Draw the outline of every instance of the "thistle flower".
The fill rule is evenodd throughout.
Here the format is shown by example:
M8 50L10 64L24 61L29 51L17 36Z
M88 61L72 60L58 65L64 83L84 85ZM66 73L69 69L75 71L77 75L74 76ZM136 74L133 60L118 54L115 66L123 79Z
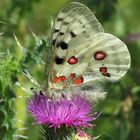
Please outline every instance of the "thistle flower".
M30 113L34 118L35 119L37 124L39 124L44 125L50 127L59 128L62 126L79 128L78 127L86 128L84 127L91 127L95 125L96 124L91 124L91 121L95 120L97 115L97 113L91 114L91 105L89 101L84 97L79 96L81 95L76 95L71 98L72 99L67 99L66 97L62 97L58 100L51 99L49 96L45 95L43 95L35 94L33 98L29 100L28 105L28 109Z

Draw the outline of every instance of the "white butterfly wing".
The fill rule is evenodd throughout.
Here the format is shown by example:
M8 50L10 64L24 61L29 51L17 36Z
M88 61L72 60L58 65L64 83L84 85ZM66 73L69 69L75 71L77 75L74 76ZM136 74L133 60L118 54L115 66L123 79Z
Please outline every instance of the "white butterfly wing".
M58 14L54 22L53 28L52 31L52 39L51 37L52 42L52 46L54 46L55 53L56 61L55 60L56 66L54 63L54 70L60 69L59 68L63 62L60 62L60 58L63 61L65 61L65 57L67 53L67 51L69 47L68 45L70 41L74 39L75 37L80 35L81 33L83 36L83 32L87 32L91 30L95 32L103 32L103 29L101 25L97 20L93 13L85 6L79 3L73 2L63 8Z
M107 33L102 33L104 34L98 34L94 39L94 36L92 41L95 42L86 52L91 49L93 52L93 53L91 52L92 57L90 58L89 71L91 71L94 73L92 74L91 75L94 80L95 75L96 77L97 75L97 79L103 79L105 78L112 81L116 81L120 79L121 77L125 75L130 66L130 55L126 45L119 39L116 37L112 35ZM86 82L86 79L85 80Z
M84 75L84 82L86 82L90 80L94 80L99 79L99 80L104 79L108 79L114 81L118 80L123 76L124 76L130 66L130 55L126 45L119 39L112 35L107 33L98 33L94 34L89 37L85 39L78 42L79 38L76 38L69 43L69 48L66 61L62 68L58 71L57 75L60 76L60 75L64 75L68 76L69 75L71 71L77 75ZM77 63L73 65L68 64L68 59L73 56L78 59Z
M121 78L126 72L130 66L130 55L128 50L125 44L120 40L114 36L103 32L103 28L94 15L87 7L81 4L73 2L75 3L71 3L62 9L58 14L54 23L52 35L52 39L53 51L54 53L52 57L52 72L49 83L51 88L52 87L56 89L61 89L72 85L73 86L86 83L90 81L108 79L112 81L115 81ZM71 78L71 74L75 75Z

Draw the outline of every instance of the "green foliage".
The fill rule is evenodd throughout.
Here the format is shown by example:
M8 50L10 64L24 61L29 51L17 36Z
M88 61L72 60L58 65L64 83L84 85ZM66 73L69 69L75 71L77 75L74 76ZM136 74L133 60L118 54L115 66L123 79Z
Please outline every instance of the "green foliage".
M95 11L95 14L99 21L102 23L109 20L110 18L116 10L116 9L115 5L117 4L117 0L89 0L85 1L87 0L82 0L82 2L86 4L91 10L92 8L94 13Z
M0 117L0 139L3 140L11 140L15 138L16 134L16 127L14 126L15 116L15 111L13 107L13 102L15 98L15 94L11 91L14 82L16 82L16 75L20 73L20 69L19 64L15 58L11 56L3 58L1 56L0 67Z
M4 94L8 91L6 90L10 90L8 89L11 88L13 82L17 80L16 79L15 75L19 73L20 70L18 61L16 61L16 59L14 57L10 56L9 57L1 58L0 65L0 81L1 85L0 92Z

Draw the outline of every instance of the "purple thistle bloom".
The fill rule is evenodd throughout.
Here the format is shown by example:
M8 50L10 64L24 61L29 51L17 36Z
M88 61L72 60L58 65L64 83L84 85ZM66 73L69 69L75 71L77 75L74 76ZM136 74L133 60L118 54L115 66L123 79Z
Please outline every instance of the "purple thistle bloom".
M48 97L50 96L44 95L35 94L33 98L29 100L28 105L28 109L31 114L35 119L38 125L39 124L49 126L49 127L60 128L62 125L67 127L71 127L71 126L76 128L81 127L91 127L95 125L90 123L92 122L91 121L95 120L97 116L97 113L92 114L90 113L92 109L91 106L90 102L84 97L79 96L81 95L76 95L71 98L72 99L68 99L65 97L61 97L61 99L57 100L55 100Z

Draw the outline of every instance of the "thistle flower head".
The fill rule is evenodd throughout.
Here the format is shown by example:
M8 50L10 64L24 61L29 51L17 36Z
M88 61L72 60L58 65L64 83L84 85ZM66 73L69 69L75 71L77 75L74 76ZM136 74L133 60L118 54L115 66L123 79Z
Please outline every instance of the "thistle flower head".
M29 100L28 105L28 109L29 111L36 121L37 124L45 125L49 127L59 128L62 126L70 127L74 127L76 128L80 127L84 128L85 127L91 127L95 125L90 123L92 122L91 121L95 120L97 115L97 113L91 114L91 105L89 101L84 97L79 96L81 95L76 95L69 99L65 97L61 97L59 100L55 100L48 97L50 96L44 95L35 94L33 98Z

